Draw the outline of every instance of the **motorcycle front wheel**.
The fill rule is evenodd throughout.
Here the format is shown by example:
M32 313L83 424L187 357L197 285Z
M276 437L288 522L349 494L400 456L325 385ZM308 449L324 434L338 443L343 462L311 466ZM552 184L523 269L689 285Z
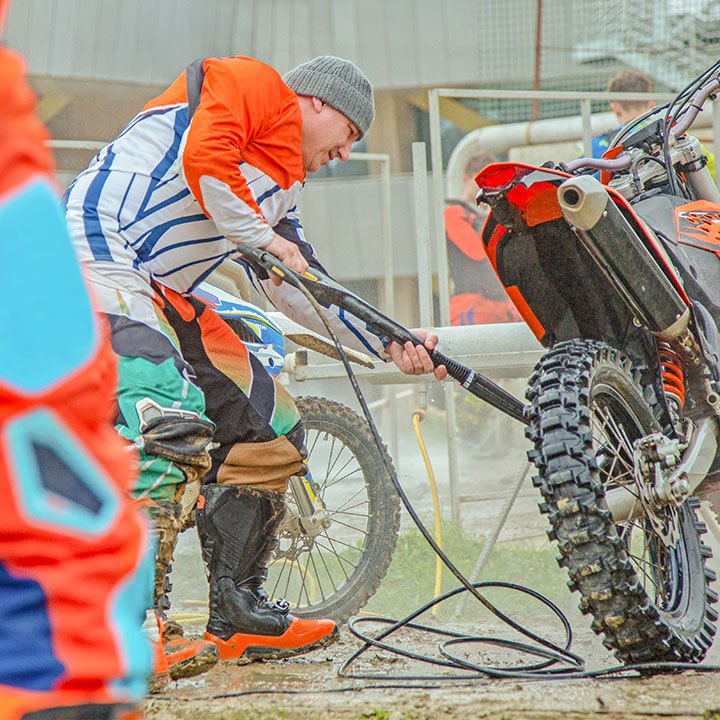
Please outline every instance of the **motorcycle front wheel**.
M388 570L397 541L400 522L400 502L387 468L395 472L386 448L382 447L385 462L374 440L366 420L343 404L319 397L296 397L295 401L302 417L306 432L307 461L318 495L322 498L331 524L314 537L305 532L298 520L298 509L290 492L286 496L288 514L279 532L279 543L269 569L265 590L273 597L282 597L289 601L293 615L309 618L327 617L342 623L363 608L376 591Z
M534 482L542 494L541 512L547 513L551 526L550 537L557 542L560 552L557 562L568 570L571 588L581 594L580 610L593 617L592 628L623 664L655 662L699 662L705 655L715 634L717 594L708 587L715 575L706 563L712 552L701 540L706 528L696 519L697 500L691 497L678 508L664 507L651 518L646 514L623 523L614 523L605 499L605 492L621 486L640 499L633 459L634 442L659 428L653 409L654 392L640 385L639 376L628 356L600 342L576 340L559 343L540 360L531 377L528 398L531 402L531 422L526 433L535 445L530 455L539 473Z

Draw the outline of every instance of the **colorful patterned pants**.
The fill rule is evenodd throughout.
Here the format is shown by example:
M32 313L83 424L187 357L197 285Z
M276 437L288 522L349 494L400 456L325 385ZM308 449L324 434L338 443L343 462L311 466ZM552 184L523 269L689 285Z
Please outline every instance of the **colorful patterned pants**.
M298 412L290 395L264 368L225 321L204 300L180 294L150 282L138 271L109 263L92 263L87 266L88 276L99 298L100 306L110 319L113 349L119 358L118 431L129 440L141 445L141 419L138 409L148 398L161 408L188 412L214 423L212 465L202 481L250 485L284 493L289 477L301 470L304 435ZM185 473L177 463L159 454L151 454L140 448L140 473L132 495L156 502L179 503L186 481Z

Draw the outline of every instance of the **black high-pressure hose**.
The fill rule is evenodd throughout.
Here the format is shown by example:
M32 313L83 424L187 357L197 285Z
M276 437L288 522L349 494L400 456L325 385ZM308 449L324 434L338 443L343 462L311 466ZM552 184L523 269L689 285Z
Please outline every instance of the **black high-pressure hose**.
M240 250L245 257L261 266L265 271L282 279L302 291L311 301L335 343L339 343L318 305L327 307L334 304L364 321L370 330L382 337L403 344L410 342L416 345L423 345L423 340L403 326L385 315L368 303L337 283L331 278L314 269L300 275L292 271L276 257L267 251L241 246ZM465 365L434 349L428 352L435 367L445 366L449 375L464 387L467 391L524 424L528 423L524 404L497 384ZM337 351L343 356L340 346Z
M549 679L575 679L615 675L632 671L642 672L689 669L697 671L718 671L720 667L666 662L623 665L592 671L585 670L583 659L570 651L573 633L564 613L547 598L530 588L506 582L487 582L471 583L440 548L415 511L384 453L379 452L402 503L420 532L461 586L427 603L403 619L357 617L349 620L348 629L365 644L344 662L338 672L339 677L381 681L412 681L416 682L474 680L483 675L498 678ZM336 334L325 316L322 305L334 304L352 313L381 335L396 342L423 345L423 340L327 277L313 270L301 275L290 269L269 252L252 248L240 247L246 259L297 288L317 312L337 350L377 446L382 449L383 444L349 361ZM435 605L466 591L494 615L537 645L491 637L473 636L418 624L413 621ZM565 635L562 646L545 639L513 620L480 593L479 588L506 588L529 595L544 605L561 621ZM521 422L528 423L522 402L487 378L434 349L429 353L435 366L445 365L449 375L462 384L468 391ZM452 675L409 675L395 676L351 673L349 669L371 646L412 659L440 666L472 672ZM509 669L479 665L454 655L449 647L486 644L504 647L540 658L538 662ZM443 659L412 653L382 641L403 626L448 638L438 646ZM387 624L388 628L373 636L362 633L357 627L361 623ZM336 688L340 692L349 688Z

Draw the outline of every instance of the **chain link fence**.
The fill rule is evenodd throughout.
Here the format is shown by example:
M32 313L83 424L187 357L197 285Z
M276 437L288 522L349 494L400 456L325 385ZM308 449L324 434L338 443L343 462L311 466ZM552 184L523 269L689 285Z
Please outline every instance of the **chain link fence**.
M653 79L656 92L677 91L717 58L720 47L720 3L714 0L514 0L477 0L479 34L478 63L478 88L533 89L534 78L538 72L541 90L605 90L609 79L624 68L645 72ZM566 116L577 113L577 106L558 100L543 101L534 106L532 101L467 100L463 101L492 123L505 123ZM593 112L607 111L607 103L593 103ZM539 22L542 30L538 39L536 31Z

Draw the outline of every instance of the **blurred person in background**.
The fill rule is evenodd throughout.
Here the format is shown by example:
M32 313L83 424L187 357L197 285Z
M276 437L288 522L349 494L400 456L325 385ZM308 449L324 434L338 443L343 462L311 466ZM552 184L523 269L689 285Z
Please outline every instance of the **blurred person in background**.
M655 105L654 100L642 100L633 99L610 101L610 107L616 117L618 126L615 130L593 138L592 143L592 157L599 158L608 150L610 143L618 132L624 128L627 124L651 110ZM624 70L612 77L608 83L607 92L648 93L654 91L654 84L651 78L642 72L630 70ZM715 161L714 154L709 152L703 146L703 152L707 160L707 165L711 175L715 178Z
M0 45L0 375L0 716L5 720L125 720L141 717L137 706L145 692L151 665L151 650L141 630L151 586L150 533L127 496L135 461L111 424L117 363L110 347L106 324L94 311L58 205L47 133L35 116L35 97L25 80L24 63L20 57ZM0 0L0 31L9 2Z
M594 137L592 141L592 157L599 158L606 152L614 136L628 123L651 109L655 106L655 102L651 100L614 100L610 102L610 107L615 115L618 124L617 128L605 134ZM654 88L652 79L643 73L630 70L624 70L612 77L608 83L607 92L646 93L653 92Z
M451 278L450 321L452 326L512 322L519 321L520 317L506 293L487 257L481 238L482 229L488 214L488 208L483 204L478 206L476 202L477 188L473 178L487 165L497 161L490 152L484 151L472 156L468 161L462 178L463 192L459 199L446 200L444 215L449 269Z

